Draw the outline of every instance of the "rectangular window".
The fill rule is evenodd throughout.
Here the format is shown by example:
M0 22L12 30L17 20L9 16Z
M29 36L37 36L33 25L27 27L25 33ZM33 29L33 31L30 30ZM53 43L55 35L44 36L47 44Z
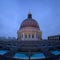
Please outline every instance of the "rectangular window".
M32 35L32 38L34 38L34 35Z
M22 37L23 39L23 35L22 33Z
M30 34L29 33L28 38L30 38Z
M27 38L27 35L25 35L25 38Z

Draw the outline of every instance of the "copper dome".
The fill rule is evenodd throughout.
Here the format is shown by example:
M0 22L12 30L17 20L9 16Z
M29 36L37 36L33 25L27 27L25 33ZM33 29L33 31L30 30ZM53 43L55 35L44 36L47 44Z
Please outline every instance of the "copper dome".
M30 27L39 28L39 26L37 22L35 21L37 20L32 19L32 14L30 12L28 15L28 18L23 21L21 25L20 29L26 27Z

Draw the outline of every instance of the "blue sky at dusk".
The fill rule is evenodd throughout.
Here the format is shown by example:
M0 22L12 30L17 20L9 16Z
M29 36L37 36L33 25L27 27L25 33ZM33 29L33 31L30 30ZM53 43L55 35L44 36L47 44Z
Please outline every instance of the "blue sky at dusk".
M60 0L0 0L0 36L4 36L9 37L7 36L13 37L17 37L17 31L19 28L22 21L27 18L27 13L28 15L29 10L29 8L32 14L33 19L35 19L38 23L42 32L43 39L44 38L46 38L51 35L59 35L60 33Z

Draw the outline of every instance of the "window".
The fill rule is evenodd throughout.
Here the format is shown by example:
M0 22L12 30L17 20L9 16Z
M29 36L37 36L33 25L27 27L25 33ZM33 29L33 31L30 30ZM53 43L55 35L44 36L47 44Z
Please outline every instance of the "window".
M19 35L19 38L21 38L21 35Z
M23 39L23 35L22 33L22 37Z
M25 38L27 38L27 35L25 35Z
M30 34L29 33L28 38L30 38Z
M34 38L34 35L32 35L32 38Z
M36 37L37 39L37 35L36 33Z

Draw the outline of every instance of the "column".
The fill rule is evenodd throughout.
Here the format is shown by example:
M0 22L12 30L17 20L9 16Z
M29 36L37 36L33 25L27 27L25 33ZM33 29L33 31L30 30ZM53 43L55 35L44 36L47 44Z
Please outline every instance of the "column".
M34 38L36 41L36 33L35 31Z
M23 41L25 37L24 36L24 32L23 35Z

